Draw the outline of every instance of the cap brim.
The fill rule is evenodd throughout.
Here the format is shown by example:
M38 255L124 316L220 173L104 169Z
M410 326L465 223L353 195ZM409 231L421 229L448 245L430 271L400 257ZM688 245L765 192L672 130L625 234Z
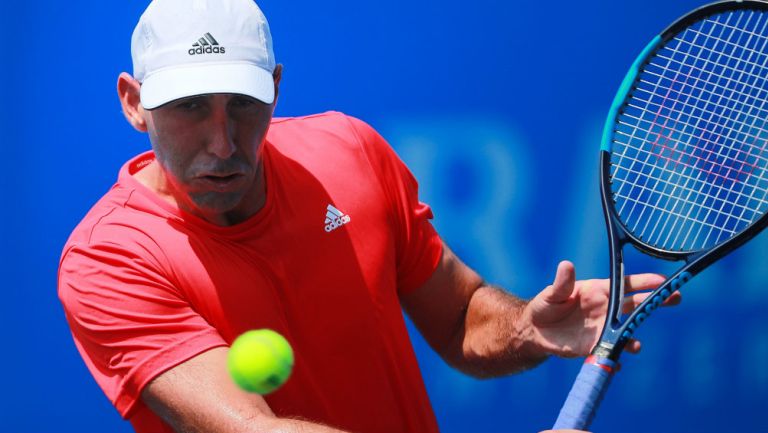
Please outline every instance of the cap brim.
M270 105L274 100L274 82L271 72L250 63L212 63L210 64L192 64L170 68L158 71L145 78L141 86L141 103L144 108L150 110L177 99L193 96L214 93L231 93L247 95Z

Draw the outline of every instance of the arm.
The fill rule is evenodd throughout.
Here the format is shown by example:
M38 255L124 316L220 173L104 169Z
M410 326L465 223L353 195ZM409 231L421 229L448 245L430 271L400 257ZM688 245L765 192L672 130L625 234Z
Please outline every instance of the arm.
M220 347L205 352L161 374L147 385L142 392L142 399L150 408L177 432L192 433L201 432L212 433L235 432L242 433L249 432L312 433L331 433L340 431L325 426L300 420L282 419L275 416L262 396L245 392L237 387L229 377L226 363L228 348Z
M428 281L418 289L401 297L403 307L429 343L449 364L462 371L477 377L492 377L516 372L533 367L551 355L570 357L587 355L596 342L602 329L608 301L609 284L607 280L576 281L574 266L568 262L560 262L554 282L528 302L484 282L481 277L444 246L443 255L437 268ZM664 277L653 274L627 276L626 293L650 289L661 283ZM634 294L628 298L627 309L638 304L647 294ZM636 352L641 347L637 341L628 346L629 352ZM670 298L668 304L677 304L681 298L677 294Z
M437 268L428 281L418 289L401 297L402 306L425 338L447 363L468 374L478 377L490 377L518 371L534 366L546 358L546 354L537 348L531 346L527 330L518 327L526 302L484 282L478 274L463 263L448 247L444 245L442 258Z

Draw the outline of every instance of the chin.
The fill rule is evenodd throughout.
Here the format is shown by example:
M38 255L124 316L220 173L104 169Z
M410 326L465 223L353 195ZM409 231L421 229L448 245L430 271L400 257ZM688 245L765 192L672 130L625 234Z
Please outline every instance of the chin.
M236 211L241 204L244 194L240 192L229 192L225 193L217 192L208 192L203 194L193 195L191 198L197 209L204 214L221 214Z

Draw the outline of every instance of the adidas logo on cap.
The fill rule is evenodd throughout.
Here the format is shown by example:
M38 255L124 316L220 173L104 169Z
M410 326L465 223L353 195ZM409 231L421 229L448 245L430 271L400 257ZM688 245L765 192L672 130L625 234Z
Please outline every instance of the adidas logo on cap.
M222 47L210 33L205 33L203 37L193 44L192 47L188 50L188 54L191 55L211 53L224 54L225 52L225 47Z

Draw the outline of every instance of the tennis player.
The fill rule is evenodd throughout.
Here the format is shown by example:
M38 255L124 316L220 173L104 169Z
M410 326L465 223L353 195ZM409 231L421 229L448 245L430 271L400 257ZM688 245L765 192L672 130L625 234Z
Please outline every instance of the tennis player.
M438 428L407 333L402 311L407 313L433 348L452 366L476 377L500 376L531 368L551 356L584 356L598 338L607 303L608 282L600 280L576 281L573 265L562 261L553 282L528 302L489 285L445 246L431 224L432 210L418 199L417 182L382 137L363 121L335 112L292 118L273 118L283 68L275 62L268 22L252 0L154 0L141 17L132 37L133 75L121 73L116 86L125 117L135 129L148 134L152 149L124 163L116 184L91 209L66 242L60 263L59 294L77 347L91 373L122 416L130 421L137 432L436 432ZM227 347L242 331L268 327L286 336L296 352L296 367L286 386L267 396L244 393L229 379L226 366ZM627 291L650 289L663 280L655 274L630 276Z

